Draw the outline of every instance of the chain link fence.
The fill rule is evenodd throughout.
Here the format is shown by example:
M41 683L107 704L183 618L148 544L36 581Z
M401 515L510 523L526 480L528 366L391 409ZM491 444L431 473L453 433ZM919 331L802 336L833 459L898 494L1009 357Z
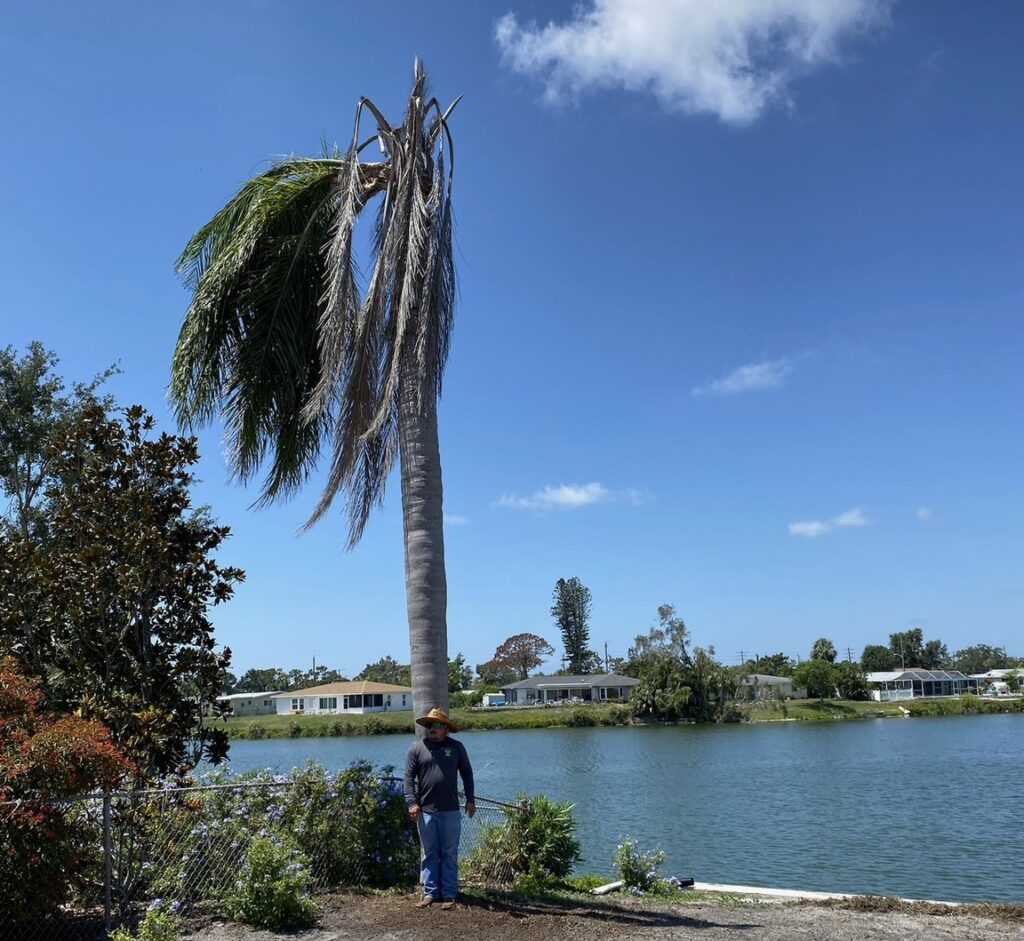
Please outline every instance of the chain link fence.
M0 910L0 941L105 941L114 927L135 925L150 904L157 900L186 914L217 913L243 871L253 842L260 839L291 847L309 873L314 892L349 887L415 886L419 875L420 850L416 828L408 821L399 778L374 776L363 769L362 775L345 772L337 776L311 771L290 778L85 796L62 804L63 815L74 827L83 847L72 870L66 872L67 902L55 913L27 920L20 912ZM463 883L488 884L511 882L513 875L501 862L481 865L479 848L492 841L518 806L477 796L475 817L463 815L460 848ZM0 804L0 826L17 810L26 810L25 804Z

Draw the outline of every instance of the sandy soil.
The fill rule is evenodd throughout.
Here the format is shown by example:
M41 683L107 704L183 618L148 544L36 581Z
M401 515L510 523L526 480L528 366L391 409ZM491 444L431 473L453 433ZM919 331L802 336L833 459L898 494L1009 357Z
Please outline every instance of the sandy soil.
M517 941L587 941L605 939L641 939L647 941L774 939L778 941L892 939L900 941L947 941L954 938L975 941L1004 941L1024 938L1024 923L971 915L936 915L901 912L862 912L829 907L756 902L726 905L702 902L667 908L643 908L628 901L558 904L534 902L473 901L447 913L435 907L425 910L413 909L414 897L334 895L320 898L323 913L319 927L287 936L308 941L491 941L508 938ZM230 924L212 923L187 936L190 941L269 941L283 936Z

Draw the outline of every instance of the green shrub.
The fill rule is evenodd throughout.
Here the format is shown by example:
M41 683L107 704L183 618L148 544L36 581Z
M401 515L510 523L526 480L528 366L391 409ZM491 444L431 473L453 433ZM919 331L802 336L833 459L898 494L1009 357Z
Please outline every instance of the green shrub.
M584 893L589 893L594 889L606 884L608 881L607 877L594 874L581 874L568 877L565 881L566 887L573 891Z
M381 734L388 731L386 723L378 716L371 714L365 719L362 725L362 733L368 735L374 735Z
M336 720L332 721L329 727L331 736L343 736L350 735L352 730L351 724L337 718Z
M318 908L310 895L311 881L306 858L294 845L290 846L279 838L257 836L250 845L244 865L231 891L224 899L225 913L233 919L255 926L277 930L307 927L315 922Z
M419 866L419 848L403 795L393 785L389 766L377 769L367 762L357 762L334 776L312 763L294 773L286 807L282 810L282 827L295 836L299 846L315 862L313 874L319 885L362 885L380 887L412 884L417 877Z
M173 909L165 905L158 899L151 904L137 930L135 935L123 928L115 930L111 936L111 941L178 941L180 928L180 923Z
M288 736L294 738L303 736L303 727L301 723L297 721L293 721L288 728Z
M257 740L267 738L267 730L262 724L254 723L248 727L246 736L247 738Z
M658 870L666 857L662 850L643 851L637 843L628 838L620 843L615 852L614 865L626 888L637 894L643 894L656 889L659 881Z
M571 727L589 727L597 725L597 721L593 715L585 708L574 708L568 718L566 724Z
M959 698L962 711L966 713L976 713L980 711L982 704L982 700L976 695L969 693L964 693Z
M600 716L599 723L604 726L619 726L628 724L631 715L631 711L629 707L624 705L612 705Z
M256 835L291 840L310 862L310 874L317 887L352 885L387 886L412 883L418 871L419 851L402 795L392 786L390 767L376 769L364 761L334 775L311 763L286 778L264 771L231 777L219 771L206 777L209 784L260 784L264 787L217 788L194 795L172 796L159 806L148 805L144 824L149 845L160 847L161 860L157 871L143 873L151 893L188 902L223 895L231 890L238 870L238 862Z
M530 797L521 795L517 806L505 809L505 822L484 828L477 845L466 859L465 870L469 879L494 884L513 884L526 878L535 883L548 884L568 877L581 856L572 803L553 801L544 796Z

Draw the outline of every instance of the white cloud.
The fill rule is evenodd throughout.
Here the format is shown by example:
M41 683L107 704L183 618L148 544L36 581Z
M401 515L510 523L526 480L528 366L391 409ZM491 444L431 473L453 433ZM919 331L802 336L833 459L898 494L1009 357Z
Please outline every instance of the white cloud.
M610 491L600 483L594 482L581 485L571 485L547 486L527 496L519 496L512 494L503 494L498 501L499 506L517 509L550 510L555 509L577 509L590 505L606 501L611 497Z
M743 365L720 378L692 389L693 396L716 395L721 396L777 387L781 386L793 369L793 362L788 357Z
M823 521L797 521L789 524L788 528L791 535L813 538L823 535L831 531L832 527L830 523Z
M867 525L868 521L861 508L856 507L836 516L833 520L834 525L838 527L862 527Z
M460 526L468 524L469 520L467 517L461 515L445 513L443 519L445 525L454 526Z
M855 507L827 520L811 520L799 521L788 524L788 530L791 535L806 538L816 538L826 534L837 528L857 528L867 526L869 521L861 508Z
M840 45L845 39L886 22L891 0L593 0L577 5L571 18L561 23L521 25L513 12L498 21L495 35L506 62L515 70L540 77L545 82L545 98L554 103L588 89L615 88L652 93L668 108L689 113L710 113L729 123L742 124L755 120L769 104L788 101L788 86L795 77L817 66L840 61Z
M931 520L933 515L933 510L929 507L919 507L915 512L916 518L922 522L927 522Z

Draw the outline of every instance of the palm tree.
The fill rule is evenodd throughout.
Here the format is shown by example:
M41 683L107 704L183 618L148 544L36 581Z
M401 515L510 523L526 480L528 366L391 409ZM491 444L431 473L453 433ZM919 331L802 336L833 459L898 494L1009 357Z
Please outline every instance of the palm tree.
M452 246L452 192L453 144L447 121L458 99L445 112L428 92L426 74L418 60L404 121L392 127L369 98L359 99L350 149L316 158L289 157L250 181L188 242L177 264L193 294L174 353L170 394L179 421L185 428L208 423L218 412L223 417L229 463L235 478L245 483L268 464L258 503L262 506L294 494L314 471L323 450L331 453L325 488L305 527L321 519L342 491L347 499L350 549L359 541L372 508L382 502L388 475L399 458L404 522L405 569L414 699L418 710L447 705L446 585L437 405L449 348L456 290ZM370 276L363 292L356 281L355 225L371 200L379 196ZM361 151L376 141L383 155L380 162L361 162ZM360 144L360 123L369 114L376 132Z

